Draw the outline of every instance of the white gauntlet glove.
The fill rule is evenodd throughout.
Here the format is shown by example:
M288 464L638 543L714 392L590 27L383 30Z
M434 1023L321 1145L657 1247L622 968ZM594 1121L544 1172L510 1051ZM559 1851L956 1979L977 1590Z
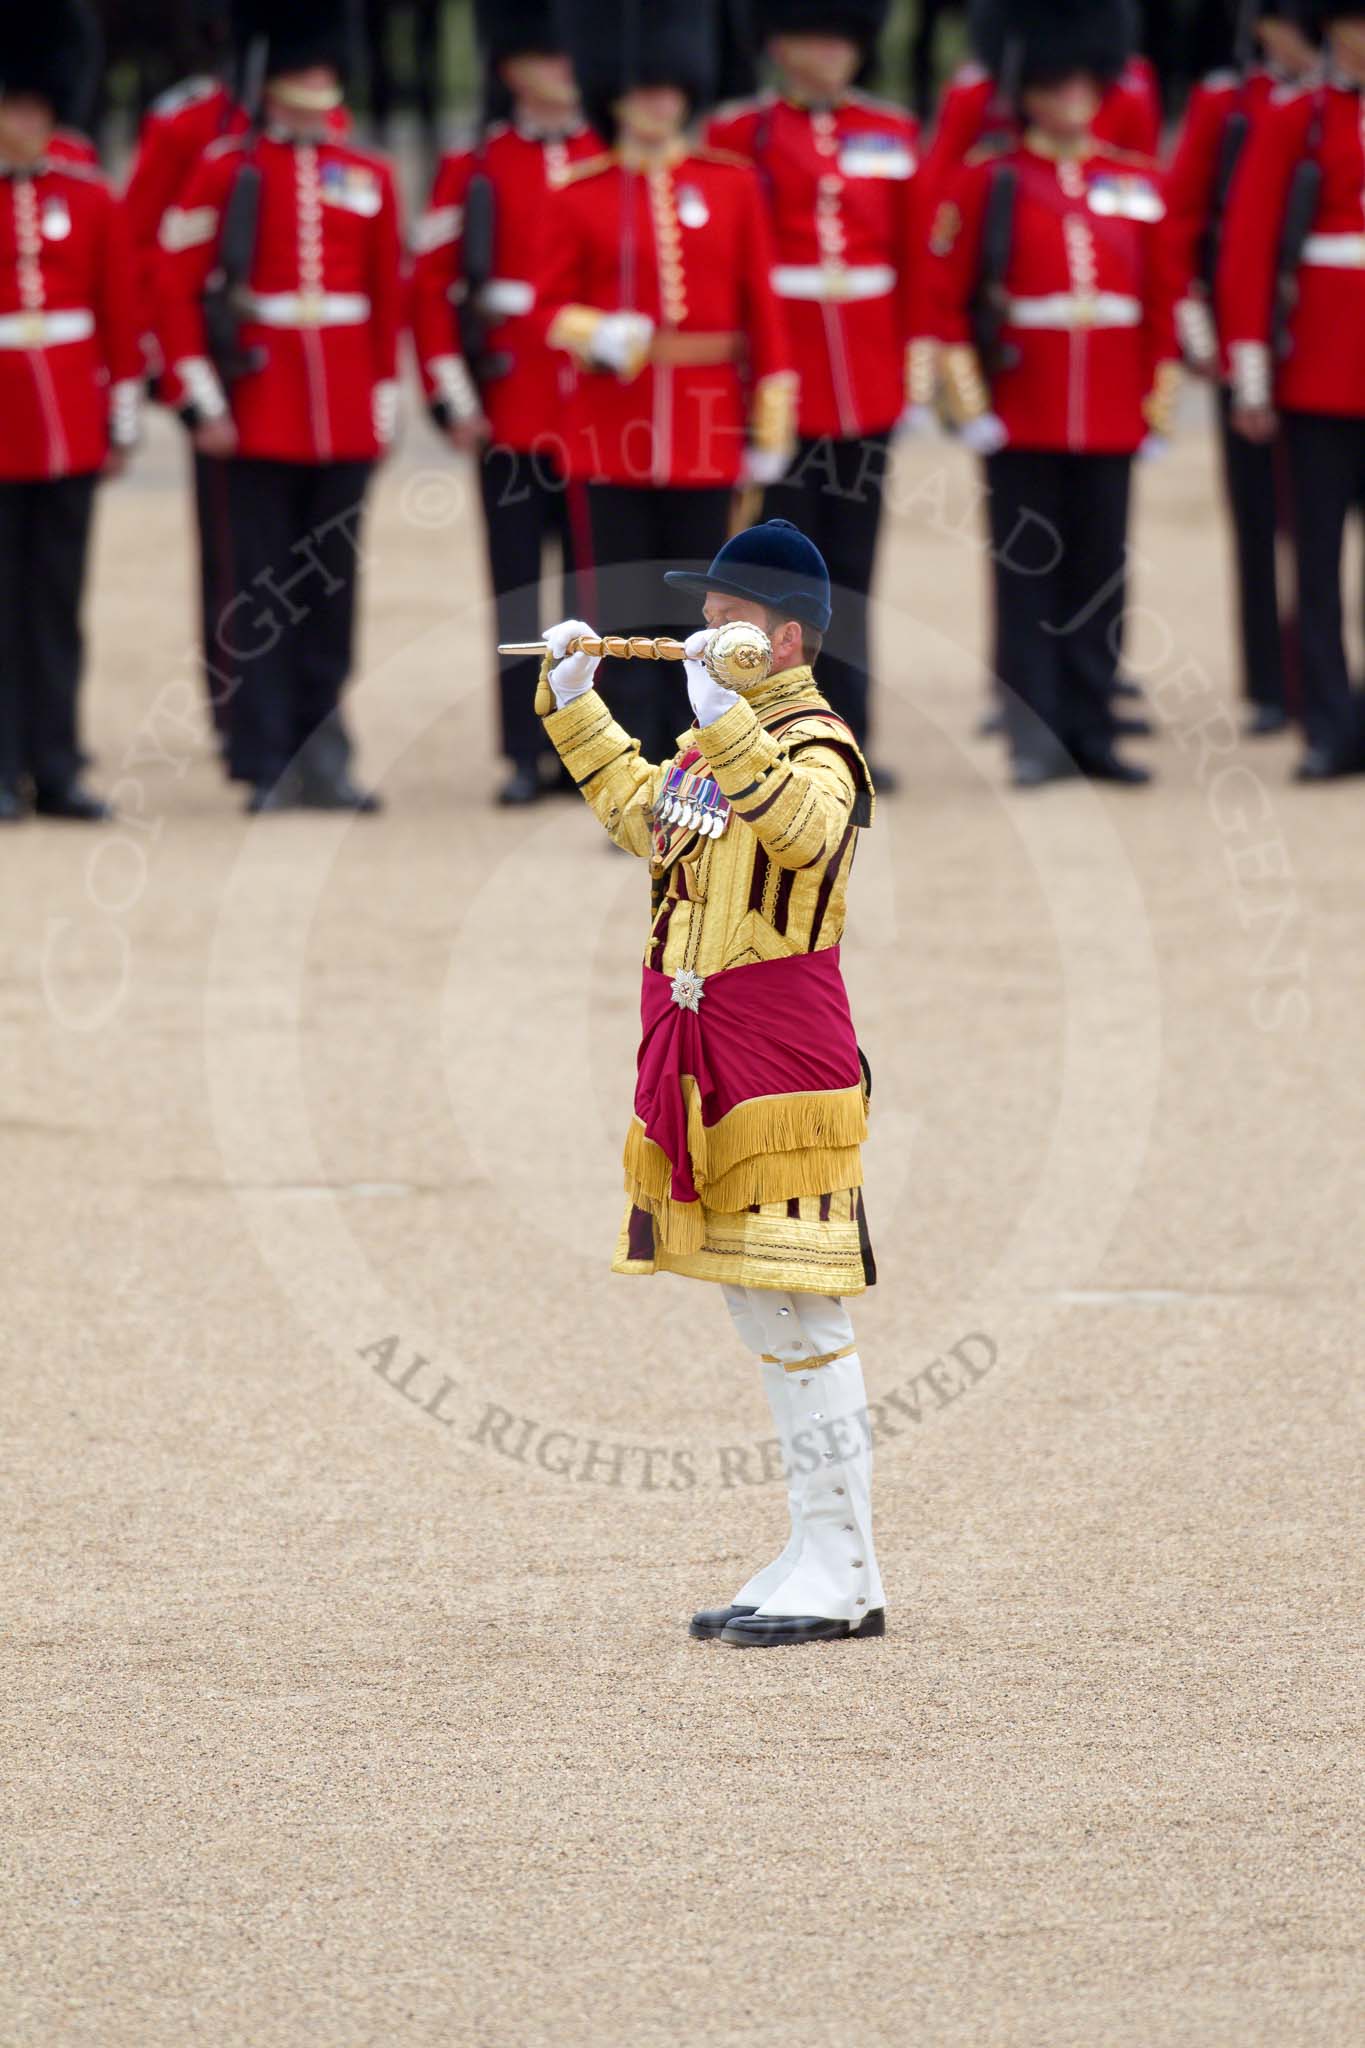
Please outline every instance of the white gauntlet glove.
M568 620L549 628L543 637L557 664L549 672L548 678L554 693L557 707L561 709L587 692L592 685L600 658L583 653L567 653L570 642L580 637L597 637L594 628L580 620Z
M714 629L703 629L691 635L684 644L685 656L684 666L689 698L697 723L701 726L710 726L739 701L739 695L716 681L702 659L714 635Z
M1008 430L1000 417L993 412L987 412L965 422L959 429L959 439L974 453L983 457L990 456L1002 449L1008 441Z
M769 449L751 445L744 452L740 480L747 485L768 487L780 482L786 474L791 462L791 452L783 449Z
M615 371L624 381L633 378L644 365L654 334L654 322L644 313L624 311L604 315L595 328L589 347L590 359L595 365Z

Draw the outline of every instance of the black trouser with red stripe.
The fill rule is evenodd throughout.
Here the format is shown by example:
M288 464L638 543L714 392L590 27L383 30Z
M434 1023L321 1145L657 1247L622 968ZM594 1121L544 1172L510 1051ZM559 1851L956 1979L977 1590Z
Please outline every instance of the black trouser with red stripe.
M1365 418L1332 416L1285 410L1283 418L1293 483L1302 663L1302 719L1308 744L1328 752L1340 763L1358 764L1364 757L1365 701L1353 694L1343 633L1342 550L1349 513L1365 506Z
M701 627L700 600L663 582L665 569L706 569L726 539L733 493L727 488L642 487L593 482L588 488L593 550L593 623L600 632L684 638ZM617 719L640 742L645 759L658 762L673 758L679 734L692 722L681 664L607 661L600 672L598 686Z
M1231 394L1224 389L1220 405L1220 430L1224 481L1234 538L1243 694L1250 704L1283 710L1286 706L1285 628L1281 621L1277 582L1277 531L1279 523L1279 476L1286 452L1279 443L1259 444L1236 432L1230 424Z
M227 691L218 681L215 639L218 620L234 594L229 492L229 464L225 458L207 456L193 451L193 484L198 544L199 612L205 681L211 719L220 739L225 739L230 708Z
M1107 749L1113 734L1112 696L1119 663L1126 598L1127 543L1132 456L1007 448L986 460L995 608L995 649L1011 741L1016 756L1041 750L1050 734L1078 759Z
M567 482L550 456L499 446L487 448L481 462L481 485L489 575L495 602L498 643L529 643L541 638L541 582L547 541L557 546L561 561L562 597L555 618L581 617L576 568L589 545L584 487ZM503 755L521 767L533 767L548 745L534 707L540 658L502 658L499 675L500 744Z
M227 463L235 593L216 625L214 667L230 676L230 765L233 778L271 787L294 761L328 778L344 769L350 752L338 705L352 662L364 500L373 464L363 460L310 464L238 457Z
M78 778L80 762L76 712L84 655L81 615L97 476L92 473L53 479L0 482L0 784L15 790L27 777L44 796L64 793Z
M890 431L847 439L801 437L788 475L764 494L763 517L790 519L820 550L830 571L834 612L820 661L820 688L835 710L846 721L862 749L866 747L870 721L868 602L875 571Z

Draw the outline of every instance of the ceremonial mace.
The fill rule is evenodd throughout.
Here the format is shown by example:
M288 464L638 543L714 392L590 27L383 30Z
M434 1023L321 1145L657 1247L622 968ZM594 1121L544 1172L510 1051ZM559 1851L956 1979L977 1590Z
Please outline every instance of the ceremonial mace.
M702 660L715 680L728 689L742 691L764 680L771 671L772 648L767 634L757 625L738 620L714 630ZM595 636L583 635L570 640L566 654L584 653L594 657L678 662L686 658L683 644L676 639L613 635ZM518 657L545 656L551 649L543 642L503 644L496 651L501 655Z

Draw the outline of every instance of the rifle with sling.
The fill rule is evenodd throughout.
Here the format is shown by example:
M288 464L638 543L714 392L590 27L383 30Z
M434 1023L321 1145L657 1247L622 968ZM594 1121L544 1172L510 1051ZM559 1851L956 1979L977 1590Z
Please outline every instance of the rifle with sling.
M244 348L241 341L242 295L249 282L258 237L262 186L260 166L248 157L239 166L223 210L217 265L204 290L202 308L209 355L225 387L260 369L266 359L263 347ZM258 134L267 60L267 38L255 37L246 52L241 99L249 119L248 144Z
M1325 113L1325 97L1320 87L1315 94L1314 108L1303 155L1295 167L1288 191L1279 239L1271 323L1271 356L1281 360L1291 352L1290 325L1299 300L1298 272L1304 247L1318 211L1323 181L1320 153Z

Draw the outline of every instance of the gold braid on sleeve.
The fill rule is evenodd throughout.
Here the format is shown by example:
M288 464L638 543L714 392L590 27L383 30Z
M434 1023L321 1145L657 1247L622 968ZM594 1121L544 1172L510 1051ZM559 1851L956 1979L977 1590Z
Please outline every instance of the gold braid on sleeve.
M550 347L567 351L581 363L588 362L593 338L604 316L600 309L586 305L570 304L561 308L554 318L547 332L547 341Z
M931 407L937 394L938 378L938 345L932 337L917 337L907 344L904 369L906 402L910 407Z
M1176 409L1182 381L1181 365L1173 360L1167 360L1157 364L1151 389L1143 405L1143 415L1149 430L1162 439L1170 438L1174 425Z
M990 396L976 349L966 344L945 348L941 358L941 385L945 409L950 423L959 427L987 413L990 409Z
M759 380L754 388L750 424L750 439L755 448L776 453L788 453L794 448L797 410L798 378L794 370L771 374Z

